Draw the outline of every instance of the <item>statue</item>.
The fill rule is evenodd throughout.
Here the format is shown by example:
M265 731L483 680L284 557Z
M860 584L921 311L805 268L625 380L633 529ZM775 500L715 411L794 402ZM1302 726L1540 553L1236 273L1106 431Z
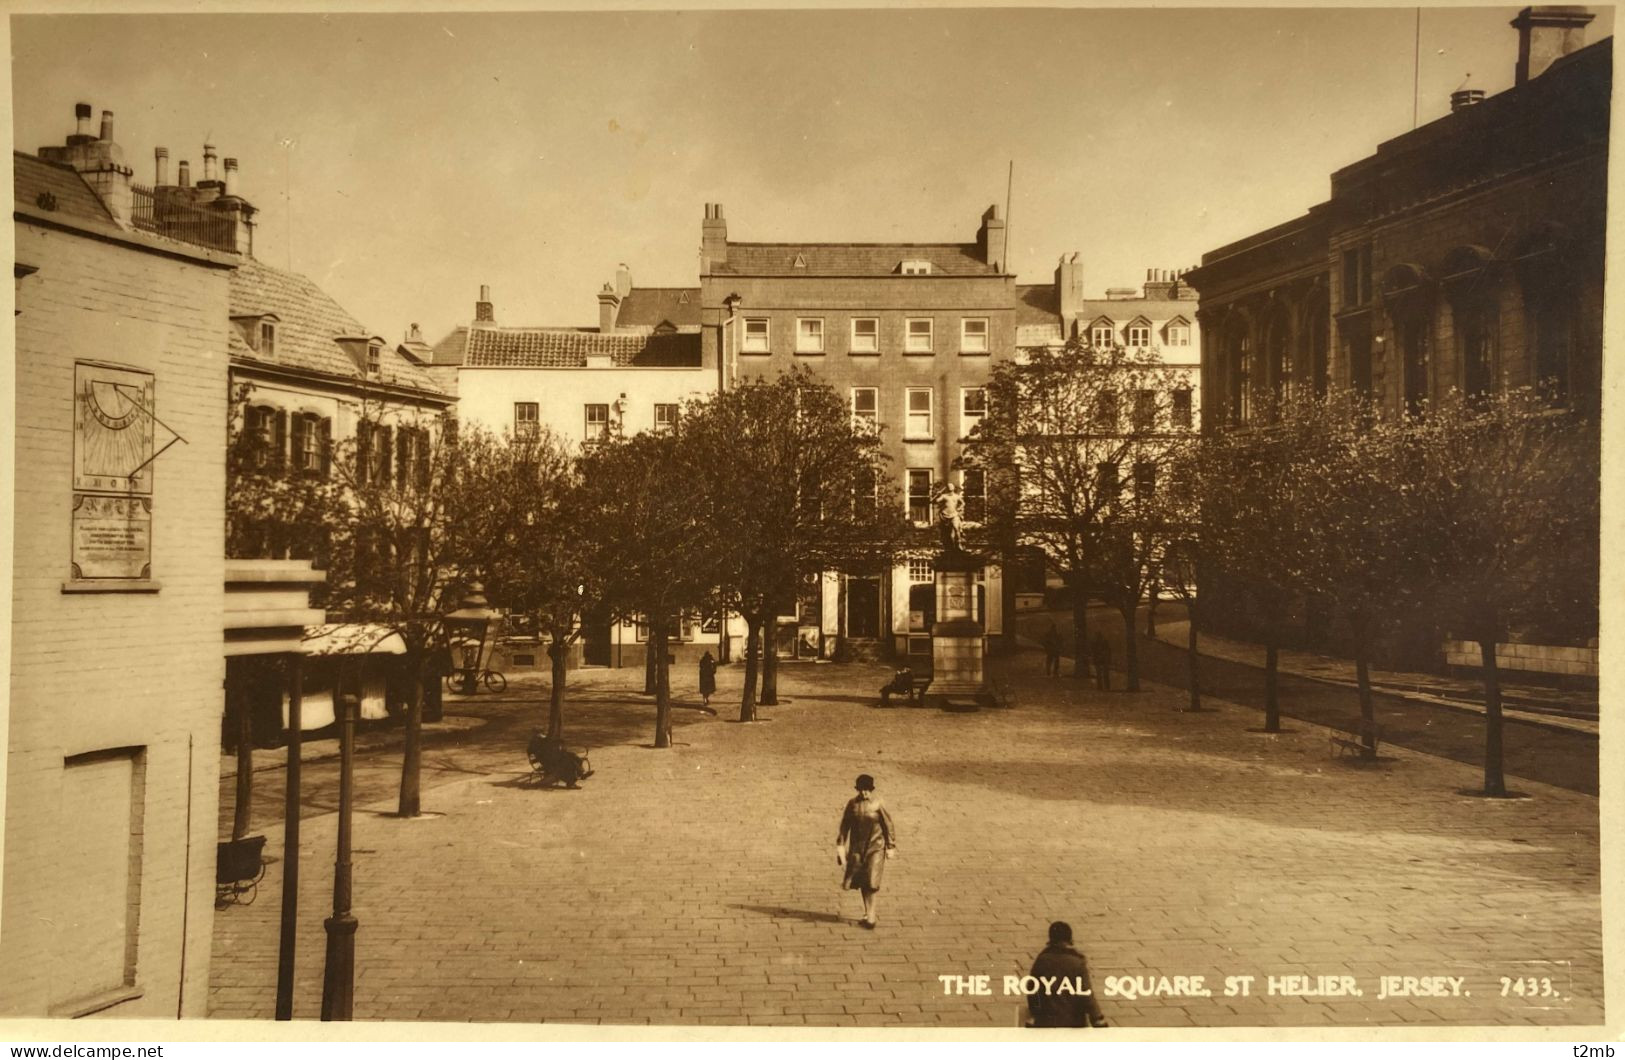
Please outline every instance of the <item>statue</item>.
M962 493L958 485L950 482L942 489L937 498L938 523L942 536L944 550L950 552L963 552L962 537L963 502Z

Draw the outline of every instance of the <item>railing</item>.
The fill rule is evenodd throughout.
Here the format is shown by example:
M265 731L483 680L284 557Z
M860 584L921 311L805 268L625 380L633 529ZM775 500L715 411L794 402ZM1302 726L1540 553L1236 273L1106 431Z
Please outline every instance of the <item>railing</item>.
M138 229L190 244L231 252L237 251L236 219L230 215L198 207L171 193L169 189L161 189L161 193L140 185L132 185L131 223Z

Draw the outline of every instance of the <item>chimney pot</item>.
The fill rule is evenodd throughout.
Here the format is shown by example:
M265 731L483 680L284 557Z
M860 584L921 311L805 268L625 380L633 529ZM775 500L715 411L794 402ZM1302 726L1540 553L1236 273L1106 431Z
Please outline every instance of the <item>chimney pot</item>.
M101 127L99 139L105 142L111 142L114 138L114 125L113 121L114 117L113 112L109 110L103 110L101 118Z
M236 186L238 170L238 162L236 158L227 157L223 160L224 174L224 195L233 197L236 193Z
M75 105L76 128L76 134L89 137L90 133L90 121L93 113L91 104L85 103L79 103Z
M206 143L203 146L203 180L211 182L216 180L216 153L213 145Z
M475 323L494 324L494 307L490 299L490 290L489 285L481 284L480 289L480 296L475 308Z
M178 184L182 187L190 187L190 168L188 160L181 160L178 164Z
M168 182L168 161L169 153L166 147L155 147L155 186L165 186Z

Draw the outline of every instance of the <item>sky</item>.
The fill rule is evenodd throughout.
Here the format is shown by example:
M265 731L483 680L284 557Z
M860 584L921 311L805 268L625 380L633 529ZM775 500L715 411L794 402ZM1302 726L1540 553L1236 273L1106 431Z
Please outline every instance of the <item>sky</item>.
M1078 251L1088 295L1143 282L1147 269L1191 267L1211 249L1293 217L1328 196L1329 174L1413 126L1445 115L1454 88L1507 89L1514 79L1516 6L1340 9L949 9L117 15L18 15L11 18L14 147L29 153L65 140L77 101L115 112L115 136L140 183L152 183L157 145L201 175L203 142L240 161L240 192L259 208L256 257L310 276L373 332L397 340L416 322L432 341L471 317L480 284L490 285L499 324L596 324L596 293L624 262L640 286L696 286L703 204L721 202L734 241L971 242L987 205L1009 203L1010 265L1023 283L1049 282L1058 256ZM1588 41L1612 33L1612 8L1598 7Z

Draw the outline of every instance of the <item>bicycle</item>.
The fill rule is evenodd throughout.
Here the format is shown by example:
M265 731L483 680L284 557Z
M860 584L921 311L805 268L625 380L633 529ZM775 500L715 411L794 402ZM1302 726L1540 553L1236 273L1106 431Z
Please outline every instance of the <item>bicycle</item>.
M488 691L495 693L504 693L508 685L505 676L500 672L494 670L465 668L452 671L445 676L446 691L463 694L470 690L472 685L483 684Z

